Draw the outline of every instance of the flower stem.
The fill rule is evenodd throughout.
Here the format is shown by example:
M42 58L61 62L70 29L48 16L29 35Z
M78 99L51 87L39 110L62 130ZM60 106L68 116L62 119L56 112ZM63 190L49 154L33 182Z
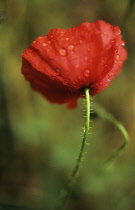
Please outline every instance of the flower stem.
M57 210L63 209L65 210L65 207L67 203L69 197L70 197L72 190L73 183L75 180L77 175L78 175L82 161L83 160L85 147L87 142L86 141L89 133L90 123L90 97L89 90L87 87L85 90L85 111L86 113L85 124L83 136L82 142L78 158L75 166L70 177L67 182L64 189L60 192L60 198L61 203L58 203L56 208L54 209Z
M113 161L120 153L125 148L129 141L129 137L127 132L124 126L110 113L109 113L101 107L99 105L95 104L94 109L95 107L95 111L98 116L111 122L121 133L123 137L123 141L124 140L122 144L115 150L111 153L109 157L104 161L104 165L102 166L106 167L110 166L110 165Z
M79 170L81 165L82 159L83 161L85 146L87 142L86 141L89 133L90 123L90 97L89 90L87 87L85 90L85 101L86 113L85 124L83 138L79 154L76 164L71 175L70 179L68 181L68 186L71 186L74 180L79 172Z
M104 161L104 166L106 166L106 167L110 165L110 164L120 153L125 148L129 141L129 137L127 132L123 125L118 121L110 114L110 116L108 113L108 120L114 124L121 133L123 135L123 139L124 141L117 149L113 151L109 157L108 156L107 160Z

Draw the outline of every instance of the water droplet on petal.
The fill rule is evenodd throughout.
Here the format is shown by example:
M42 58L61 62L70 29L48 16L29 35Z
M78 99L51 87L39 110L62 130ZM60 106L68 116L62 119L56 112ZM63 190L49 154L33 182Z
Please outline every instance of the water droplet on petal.
M70 40L68 37L65 39L66 41Z
M125 46L125 42L123 40L122 42L122 46Z
M35 40L34 39L33 44L36 44L37 42L37 40Z
M82 40L80 40L79 43L82 44Z
M77 64L74 66L77 68L80 66Z
M112 43L116 42L115 41L115 39L113 39L109 42Z
M63 83L65 84L63 85L67 85L67 81L65 79Z
M116 56L116 60L119 60L120 56L118 53Z
M87 55L86 57L85 55L84 60L87 61L88 59Z
M114 30L118 32L118 35L121 34L121 33L118 27L116 26L115 25Z
M56 74L59 75L60 73L60 69L56 68L58 69L55 69Z
M53 75L52 77L51 77L53 81L55 78Z
M90 75L90 70L88 69L84 71L84 76L88 78Z
M83 78L80 76L78 76L78 79L81 80Z
M68 49L72 51L74 48L74 46L73 45L69 45L68 48Z
M106 69L108 65L106 64L104 66Z
M109 82L110 80L111 79L106 80Z
M51 44L51 41L48 41L48 44Z
M60 55L65 56L66 56L67 52L66 49L62 48L64 49L60 49L59 51Z
M48 44L44 43L41 45L45 46Z
M26 50L31 53L33 52L33 49L29 48Z
M119 61L119 64L118 64L120 68L122 65L122 61Z

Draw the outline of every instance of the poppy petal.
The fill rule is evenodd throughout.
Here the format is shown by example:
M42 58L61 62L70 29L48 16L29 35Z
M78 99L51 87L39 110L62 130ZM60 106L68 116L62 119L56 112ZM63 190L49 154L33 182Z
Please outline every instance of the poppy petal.
M121 33L119 28L101 20L98 20L93 23L85 22L76 27L65 29L56 28L51 30L46 36L38 37L26 50L22 55L22 72L27 80L31 83L32 88L41 93L51 102L61 104L67 103L69 108L73 108L77 106L77 99L82 96L86 87L90 89L90 94L94 95L100 92L108 86L112 80L121 70L123 64L127 57L127 52L124 46L122 39Z

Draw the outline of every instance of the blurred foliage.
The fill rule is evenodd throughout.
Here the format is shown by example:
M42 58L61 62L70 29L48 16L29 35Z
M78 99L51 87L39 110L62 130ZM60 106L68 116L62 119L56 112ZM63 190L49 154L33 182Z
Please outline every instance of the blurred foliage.
M121 144L122 136L118 130L111 123L93 116L91 132L89 139L90 144L87 148L87 155L76 183L69 203L68 209L75 210L89 209L96 210L133 210L135 205L135 168L134 164L135 160L134 140L135 132L135 61L135 29L134 25L135 19L135 8L134 1L122 0L103 0L73 0L49 0L0 0L0 90L0 204L0 209L50 209L54 205L54 201L58 198L58 191L62 189L74 166L81 142L81 128L84 124L84 108L80 99L78 109L70 111L63 105L55 105L51 104L40 95L32 90L21 74L21 54L30 43L38 36L43 36L52 28L67 28L75 26L84 21L92 22L98 19L104 20L114 25L123 26L123 30L129 55L122 72L105 91L94 97L93 101L97 102L114 115L126 127L131 139L130 143L121 155L115 161L111 168L103 172L99 171L98 168L113 149ZM130 2L132 5L132 13L126 11Z

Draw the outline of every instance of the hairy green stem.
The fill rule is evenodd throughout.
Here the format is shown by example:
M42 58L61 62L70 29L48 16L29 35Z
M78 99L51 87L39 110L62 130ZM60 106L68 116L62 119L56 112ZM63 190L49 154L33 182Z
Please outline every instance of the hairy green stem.
M84 152L86 143L87 137L89 133L90 123L90 98L89 89L87 89L89 88L85 89L85 99L86 113L85 124L83 138L81 147L77 161L72 173L70 178L68 182L68 185L71 185L73 182L75 178L79 171L82 160L84 156Z
M79 173L80 167L84 156L84 152L88 135L89 134L90 122L90 97L89 90L87 87L85 90L85 109L86 113L85 124L83 136L82 142L78 158L75 166L72 172L70 177L67 182L64 189L61 191L60 195L61 199L58 201L60 202L55 209L56 210L56 209L60 210L61 209L65 209L65 207L69 197L70 197L72 190L73 182L74 182L76 178L78 173Z

